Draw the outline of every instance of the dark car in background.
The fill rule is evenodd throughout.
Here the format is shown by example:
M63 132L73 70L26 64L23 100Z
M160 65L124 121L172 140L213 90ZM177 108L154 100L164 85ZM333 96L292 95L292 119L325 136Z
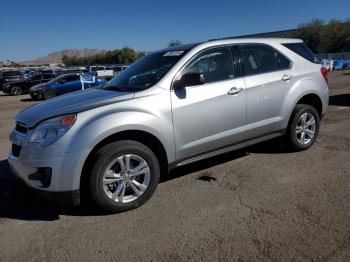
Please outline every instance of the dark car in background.
M66 69L62 69L61 74L60 72L61 75L74 73L76 74L81 73L85 73L90 72L86 69L74 68L64 68Z
M62 75L46 83L40 84L32 87L29 92L31 97L34 99L49 99L61 95L68 93L77 91L93 87L105 85L106 80L100 79L95 76L89 74L73 73L69 74Z
M16 81L24 79L24 77L23 73L19 70L8 70L4 71L0 71L0 90L2 89L3 85L7 83L8 82Z
M32 86L47 82L57 77L57 75L52 73L38 73L27 78L16 81L9 82L3 85L3 92L6 93L13 95L20 95L24 93L27 93Z

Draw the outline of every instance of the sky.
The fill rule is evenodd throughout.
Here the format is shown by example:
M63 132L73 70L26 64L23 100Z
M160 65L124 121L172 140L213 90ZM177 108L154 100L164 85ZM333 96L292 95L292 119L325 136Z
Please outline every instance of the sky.
M295 28L302 23L318 18L328 21L332 19L344 20L350 18L350 0L287 0L233 0L229 1L215 0L187 1L179 0L175 1L109 0L90 1L70 0L33 0L29 1L3 0L0 6L0 61L12 60L17 62L37 58L62 49L80 48L117 49L126 46L133 48L138 51L150 51L159 49L167 46L171 39L179 40L183 43L189 43L224 37L289 29Z

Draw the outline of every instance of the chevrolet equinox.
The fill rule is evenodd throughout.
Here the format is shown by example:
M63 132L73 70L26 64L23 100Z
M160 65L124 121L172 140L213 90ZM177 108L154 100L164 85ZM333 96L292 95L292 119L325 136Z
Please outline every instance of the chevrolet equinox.
M234 38L214 40L169 48L148 54L120 73L104 86L71 93L27 108L16 115L16 125L10 136L12 148L7 158L12 172L29 186L64 204L79 205L83 189L95 203L109 212L120 212L135 208L146 202L156 190L160 177L173 168L284 135L291 149L297 151L305 150L314 143L319 131L320 121L326 110L329 96L326 73L316 61L312 52L300 39Z

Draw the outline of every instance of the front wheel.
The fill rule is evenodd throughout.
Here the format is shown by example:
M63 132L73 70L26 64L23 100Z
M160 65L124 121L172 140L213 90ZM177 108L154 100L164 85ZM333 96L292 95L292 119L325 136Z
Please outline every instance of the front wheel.
M292 149L296 151L300 151L305 150L312 146L316 139L319 131L319 127L320 123L319 116L317 112L314 107L307 105L302 104L298 104L293 111L290 121L287 134L287 139Z
M121 212L133 209L138 207L145 203L153 194L159 182L160 172L159 162L152 150L139 142L127 140L114 142L103 147L96 153L95 163L90 176L90 191L93 199L100 207L109 212Z
M45 100L50 99L56 96L56 94L54 90L46 90L44 91L44 95L43 95Z

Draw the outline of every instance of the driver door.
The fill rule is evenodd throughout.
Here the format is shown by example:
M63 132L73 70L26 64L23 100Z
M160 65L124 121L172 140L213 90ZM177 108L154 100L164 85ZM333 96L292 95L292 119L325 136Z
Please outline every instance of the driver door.
M200 73L204 83L196 86L191 86L178 90L171 90L171 96L173 120L176 148L176 157L178 161L181 160L236 144L245 139L246 119L246 93L244 80L235 76L231 51L229 47L219 47L205 51L194 57L181 73L181 75L197 73Z

